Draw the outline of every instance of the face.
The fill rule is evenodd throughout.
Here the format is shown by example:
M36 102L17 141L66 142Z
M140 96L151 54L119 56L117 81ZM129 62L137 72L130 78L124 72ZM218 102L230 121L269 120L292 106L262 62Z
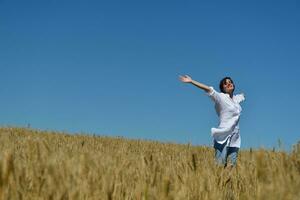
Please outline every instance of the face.
M224 85L223 83L223 87L227 94L228 93L229 94L233 92L234 88L234 86L230 79L226 79Z

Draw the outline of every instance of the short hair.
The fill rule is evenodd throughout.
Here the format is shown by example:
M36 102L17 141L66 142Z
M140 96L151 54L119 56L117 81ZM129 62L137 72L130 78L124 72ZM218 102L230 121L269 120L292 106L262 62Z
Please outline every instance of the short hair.
M233 91L232 91L233 93L235 89L235 85L233 81L230 77L224 77L220 82L219 86L220 90L222 93L226 93L223 86L225 83L228 78L232 83L233 85Z

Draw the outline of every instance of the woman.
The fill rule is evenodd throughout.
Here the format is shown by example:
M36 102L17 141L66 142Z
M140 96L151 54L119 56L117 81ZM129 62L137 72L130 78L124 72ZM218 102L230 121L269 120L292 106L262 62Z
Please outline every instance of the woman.
M235 87L234 83L230 77L226 77L221 80L219 87L221 92L217 92L214 88L198 82L194 80L189 76L185 75L186 76L180 76L180 80L185 83L190 83L204 90L211 98L214 101L217 114L219 116L220 122L218 128L211 128L211 134L214 139L215 158L218 163L227 166L227 159L229 158L232 166L235 166L237 161L237 157L241 142L241 139L239 131L239 121L242 109L240 103L245 100L244 94L240 94L236 95L233 94Z

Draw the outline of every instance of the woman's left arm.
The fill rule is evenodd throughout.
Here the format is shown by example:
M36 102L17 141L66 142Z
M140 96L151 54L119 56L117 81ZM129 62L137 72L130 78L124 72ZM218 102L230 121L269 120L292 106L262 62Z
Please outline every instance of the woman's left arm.
M244 101L245 101L246 97L244 92L242 93L241 94L241 102Z
M240 94L243 95L245 100L246 98L246 97L244 92Z
M240 103L242 102L245 101L245 94L244 93L240 93L240 94L235 95L235 97L239 104Z

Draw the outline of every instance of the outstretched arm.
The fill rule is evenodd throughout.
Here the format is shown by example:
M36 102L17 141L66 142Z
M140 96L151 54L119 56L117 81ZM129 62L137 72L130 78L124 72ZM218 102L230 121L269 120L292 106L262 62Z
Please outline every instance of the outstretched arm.
M194 80L192 80L192 78L190 76L186 75L184 76L179 76L180 80L185 83L190 83L198 87L198 88L202 89L206 92L211 92L211 88L208 86L204 84L198 82Z

